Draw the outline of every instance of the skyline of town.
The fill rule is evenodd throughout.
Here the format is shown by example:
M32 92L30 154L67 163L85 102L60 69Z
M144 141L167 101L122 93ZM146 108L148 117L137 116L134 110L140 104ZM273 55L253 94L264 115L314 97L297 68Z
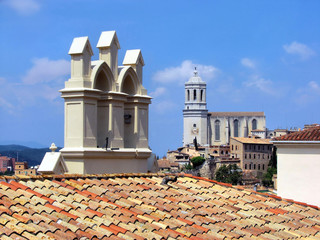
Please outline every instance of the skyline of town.
M119 65L123 60L125 49L140 48L147 64L144 68L143 84L153 98L150 108L149 131L150 147L158 155L163 156L168 149L175 149L182 145L183 122L182 111L184 104L184 83L192 76L194 67L197 67L199 74L207 84L207 102L209 111L264 111L266 118L266 127L271 129L297 127L302 129L304 124L319 123L319 112L314 110L320 103L320 58L319 27L320 18L318 11L320 3L316 1L284 1L275 5L266 1L248 1L244 4L232 1L220 2L206 1L202 4L178 1L170 4L170 8L166 7L170 2L152 3L145 1L133 3L123 1L110 3L102 3L95 1L89 5L83 1L73 2L28 0L22 5L20 0L0 2L0 31L4 34L0 42L3 52L0 58L0 116L1 132L0 143L34 142L45 147L53 142L63 147L64 118L63 101L58 91L64 87L64 83L70 76L70 58L67 54L73 38L88 35L94 50L93 60L98 59L98 53L95 48L101 31L116 30L121 46L119 53ZM112 11L105 15L103 10L111 6L122 11Z

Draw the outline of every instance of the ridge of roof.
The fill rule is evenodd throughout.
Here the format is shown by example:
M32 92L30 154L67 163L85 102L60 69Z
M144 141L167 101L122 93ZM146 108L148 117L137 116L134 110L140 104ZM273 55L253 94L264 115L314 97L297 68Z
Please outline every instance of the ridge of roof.
M209 115L210 113L212 117L217 117L222 116L233 117L250 116L265 116L264 113L265 112L208 112Z
M271 141L271 139L267 139L255 138L237 137L233 137L231 138L239 142L244 143L262 144L273 144L269 141Z

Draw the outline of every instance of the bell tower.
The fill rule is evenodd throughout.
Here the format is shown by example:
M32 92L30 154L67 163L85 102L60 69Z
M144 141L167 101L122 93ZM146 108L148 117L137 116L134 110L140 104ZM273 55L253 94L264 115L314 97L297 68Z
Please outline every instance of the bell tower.
M185 84L185 104L183 112L184 126L183 142L183 146L185 146L193 143L194 138L196 137L199 144L202 145L208 144L208 135L207 131L208 119L207 121L208 113L206 99L206 83L198 75L196 68L195 67L194 74Z

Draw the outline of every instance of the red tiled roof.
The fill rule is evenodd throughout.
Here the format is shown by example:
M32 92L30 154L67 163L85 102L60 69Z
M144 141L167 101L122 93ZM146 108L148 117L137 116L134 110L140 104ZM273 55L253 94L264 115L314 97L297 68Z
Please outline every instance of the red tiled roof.
M157 160L157 161L159 168L165 168L178 167L179 165L178 163L171 161L167 159L161 159Z
M278 137L274 138L273 141L320 141L320 126L316 126L318 127L310 128L305 130L292 133Z
M320 211L318 207L283 199L279 197L258 193L228 184L219 183L215 181L189 175L178 175L177 182L170 182L166 185L160 185L166 174L110 174L108 175L77 175L25 177L21 179L14 177L1 177L0 188L0 239L7 239L131 239L243 239L259 239L320 238Z

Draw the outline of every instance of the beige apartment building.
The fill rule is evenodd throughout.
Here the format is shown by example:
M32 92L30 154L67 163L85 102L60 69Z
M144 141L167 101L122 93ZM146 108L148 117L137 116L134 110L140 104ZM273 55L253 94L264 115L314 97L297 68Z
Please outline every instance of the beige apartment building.
M252 137L254 138L234 137L236 138L231 138L230 143L230 158L239 158L240 162L240 166L242 170L252 173L255 176L260 177L267 172L268 165L271 158L273 146L269 139L263 139Z

